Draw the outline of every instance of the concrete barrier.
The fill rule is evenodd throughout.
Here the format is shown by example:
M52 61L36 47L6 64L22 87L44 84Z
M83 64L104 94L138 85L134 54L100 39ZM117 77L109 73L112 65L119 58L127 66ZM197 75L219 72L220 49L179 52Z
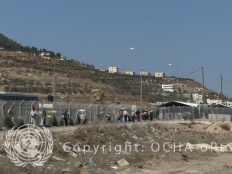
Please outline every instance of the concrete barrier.
M230 115L220 114L208 114L210 122L211 121L231 121L231 116Z

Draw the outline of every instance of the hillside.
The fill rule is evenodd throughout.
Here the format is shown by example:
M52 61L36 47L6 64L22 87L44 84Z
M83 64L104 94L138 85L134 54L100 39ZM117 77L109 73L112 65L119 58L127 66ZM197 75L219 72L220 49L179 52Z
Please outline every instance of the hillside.
M113 103L117 101L123 103L129 103L138 104L140 101L140 95L141 83L139 74L134 76L116 73L111 75L107 72L102 72L95 69L94 65L89 65L73 60L61 60L61 53L56 53L47 50L29 46L23 46L0 33L0 85L0 91L9 92L20 92L38 95L41 101L47 101L48 95L55 95L55 101L67 101L69 95L69 102L82 102L89 103L91 100L91 91L96 89L100 91L101 96L101 100L95 101L107 104ZM203 90L201 84L191 79L178 78L178 96L175 90L175 93L162 92L161 88L162 84L173 84L175 89L177 89L176 78L172 77L162 79L151 76L143 76L143 86L142 91L144 104L164 101L177 100L177 95L179 100L186 101L192 101L191 93L197 93L202 94ZM205 89L206 96L213 98L218 97L218 94L208 89ZM46 56L40 56L42 52Z
M119 74L111 74L97 70L91 65L84 64L74 60L46 59L33 54L19 51L10 51L0 50L0 81L1 85L0 90L8 92L17 92L32 93L38 95L40 99L46 101L48 95L53 95L53 87L55 90L56 99L61 101L67 99L69 89L69 79L70 81L70 101L77 102L90 102L91 94L91 89L99 89L103 91L105 95L101 103L111 103L117 99L119 101L125 103L138 103L140 94L140 76L136 75L135 76ZM176 100L176 93L166 93L165 97L162 96L161 85L164 84L176 84L176 78L159 79L154 77L147 77L143 76L143 102L152 103L163 100ZM197 92L201 92L203 88L201 84L191 79L179 79L179 83L182 88L182 94ZM217 95L212 91L206 89L206 94L211 95ZM188 100L192 98L187 98L183 95L183 100ZM56 82L55 89L54 86L54 80ZM54 71L56 75L54 79ZM61 99L65 97L66 99Z

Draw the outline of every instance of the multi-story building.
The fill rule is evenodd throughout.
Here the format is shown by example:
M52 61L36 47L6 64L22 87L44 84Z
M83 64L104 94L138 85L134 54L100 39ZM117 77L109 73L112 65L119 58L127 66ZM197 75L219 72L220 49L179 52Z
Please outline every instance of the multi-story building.
M158 78L164 78L165 77L165 73L163 72L155 72L155 77Z
M147 71L144 71L140 72L140 75L144 76L148 76L152 74L151 73Z
M214 105L219 104L223 104L222 100L215 100L207 99L207 104Z
M193 101L195 101L197 103L202 103L203 101L203 96L196 93L194 93L193 95L192 93Z
M109 73L118 73L119 72L119 68L117 67L110 66L109 69Z
M136 73L132 71L125 71L124 74L130 75L134 75Z
M174 92L174 89L172 84L162 84L162 90L168 92Z
M228 101L227 102L226 100L225 105L231 107L232 106L232 102Z

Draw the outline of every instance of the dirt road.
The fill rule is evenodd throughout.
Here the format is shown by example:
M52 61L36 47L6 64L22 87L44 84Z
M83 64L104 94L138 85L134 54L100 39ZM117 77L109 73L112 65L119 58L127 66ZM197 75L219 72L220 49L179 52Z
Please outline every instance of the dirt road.
M166 174L189 174L193 173L208 174L227 174L232 173L232 168L231 151L221 152L208 150L204 152L198 149L190 150L185 148L187 143L196 144L213 142L226 144L231 143L232 137L232 130L224 130L221 125L225 124L232 127L232 123L212 123L206 120L202 121L197 121L193 122L187 121L161 121L130 123L117 123L97 124L76 126L60 127L54 127L48 128L52 133L54 141L54 147L52 155L43 167L35 168L28 166L25 168L18 167L13 164L6 155L3 146L0 150L0 173L52 173L80 173L85 174L118 173L116 174L133 173L138 174L143 173ZM68 141L70 147L80 144L82 148L80 152L76 153L68 153L63 150L64 144ZM125 159L130 165L121 166L116 162L121 159ZM7 130L0 131L1 143L3 143ZM93 158L95 165L92 167L88 164L91 157ZM128 142L132 144L132 150L128 151L128 146L125 146ZM160 150L156 149L156 144L160 144ZM98 151L91 147L99 146ZM139 148L135 150L133 145L135 145ZM62 160L60 161L53 157L58 157ZM90 149L85 150L88 145ZM180 141L183 146L179 146Z

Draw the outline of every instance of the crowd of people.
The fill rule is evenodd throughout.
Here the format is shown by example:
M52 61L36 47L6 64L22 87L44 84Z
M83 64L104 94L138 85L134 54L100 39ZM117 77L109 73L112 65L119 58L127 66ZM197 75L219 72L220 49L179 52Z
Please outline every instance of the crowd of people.
M136 119L139 122L144 120L145 121L153 121L155 119L159 120L159 112L158 108L155 112L151 109L152 110L143 110L141 113L139 110L135 111L131 111L130 115L126 109L120 109L118 113L118 121L122 122L126 122L130 121L135 122Z
M158 108L155 112L151 109L152 110L143 110L141 113L139 110L135 111L132 110L129 114L126 109L120 109L118 113L118 121L121 122L129 122L129 121L133 122L138 121L136 122L144 121L148 121L159 120L159 112ZM30 113L30 123L32 124L36 124L36 117L38 114L38 112L34 110L36 109L33 107ZM68 122L69 114L66 108L63 114L62 114L64 122L64 126L68 126ZM41 124L40 122L40 126L46 126L46 112L47 111L43 110ZM164 117L163 118L164 120Z
M33 107L30 113L30 118L29 122L30 124L34 124L35 126L36 122L36 118L39 114L35 109L35 107ZM69 113L68 112L66 108L64 112L62 115L64 122L64 126L68 126ZM41 123L40 121L40 126L46 126L46 118L47 114L45 109L43 109Z

